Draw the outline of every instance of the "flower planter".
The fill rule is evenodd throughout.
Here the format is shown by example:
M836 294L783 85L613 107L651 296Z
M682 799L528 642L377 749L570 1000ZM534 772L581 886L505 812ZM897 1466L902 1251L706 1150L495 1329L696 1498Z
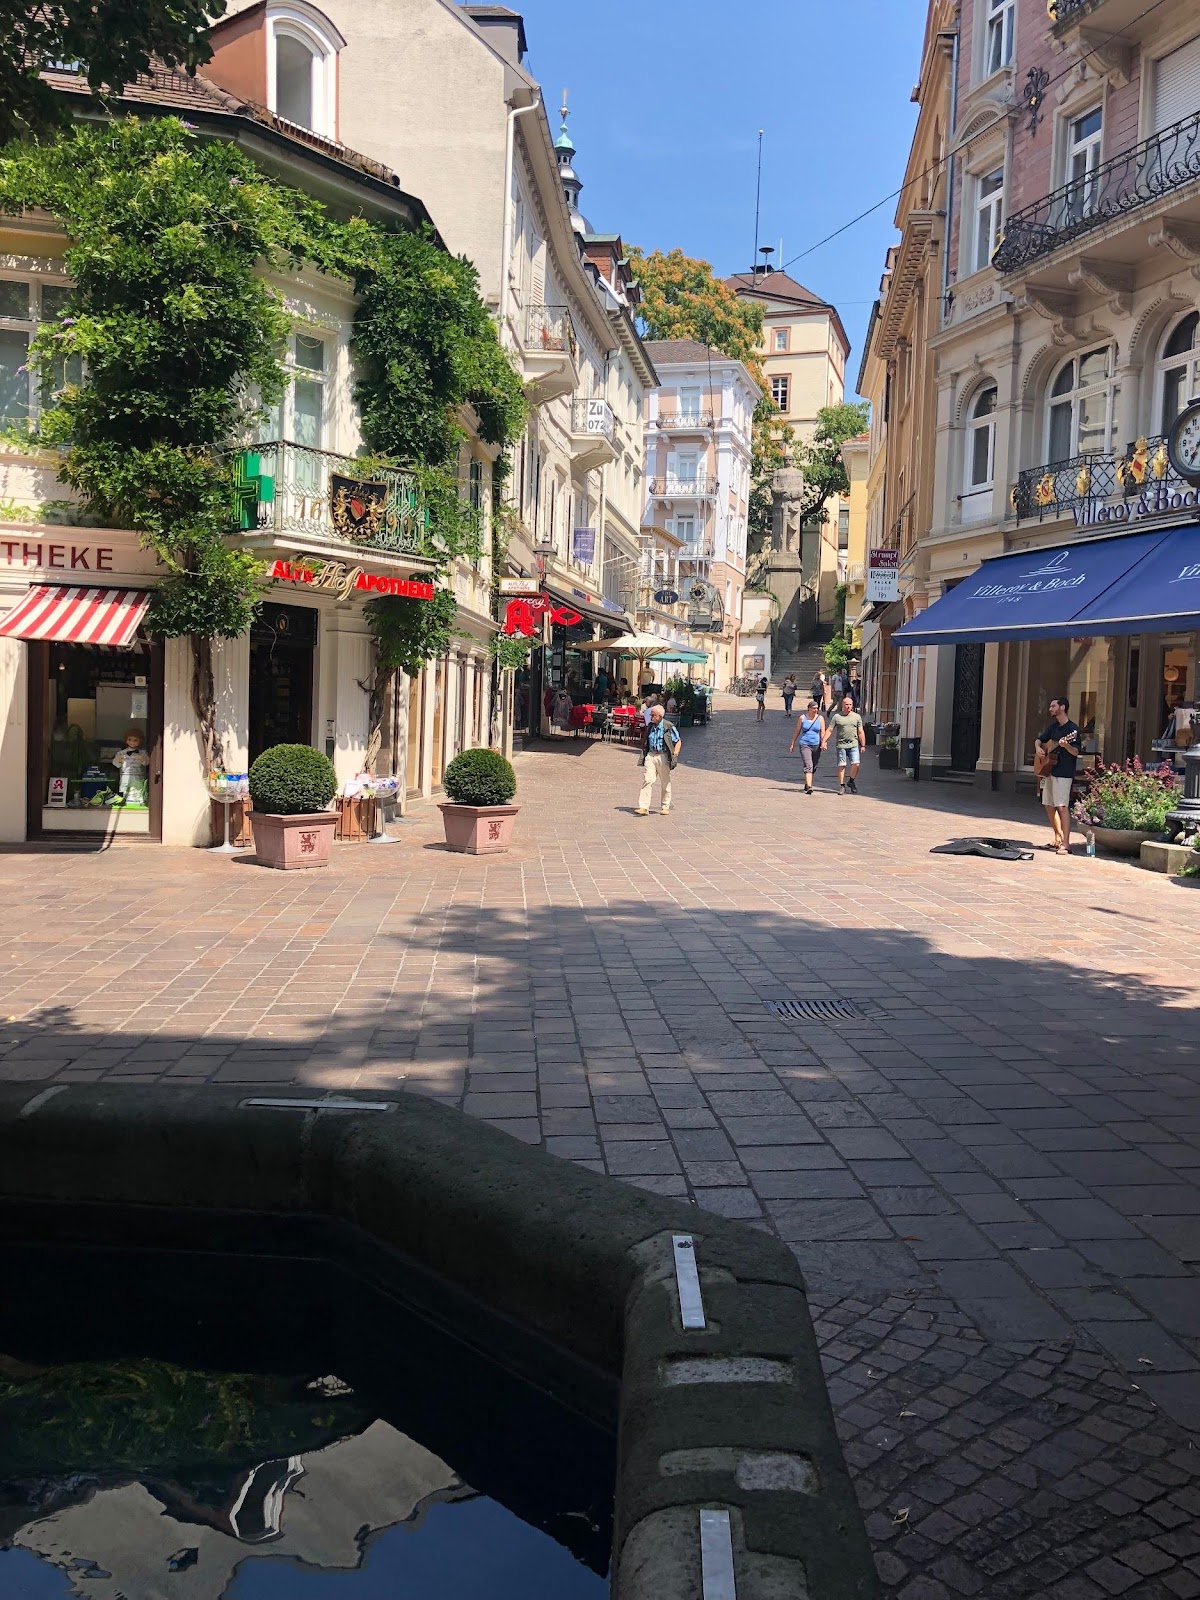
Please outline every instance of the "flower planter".
M447 848L456 853L484 854L501 853L508 849L519 807L514 805L500 805L480 807L443 802L438 805L443 817Z
M1160 835L1159 831L1149 831L1130 829L1116 829L1094 826L1092 830L1097 846L1107 853L1124 856L1139 856L1143 842L1157 839Z
M284 870L296 870L323 866L329 863L337 820L334 812L291 815L270 814L252 811L250 817L256 859L264 866Z
M878 765L881 770L898 770L899 764L899 748L878 747Z

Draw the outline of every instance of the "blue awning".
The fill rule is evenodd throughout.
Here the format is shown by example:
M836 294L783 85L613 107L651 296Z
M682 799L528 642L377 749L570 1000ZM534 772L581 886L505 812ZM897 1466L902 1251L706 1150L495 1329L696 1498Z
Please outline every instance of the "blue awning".
M993 558L891 636L894 645L930 645L1081 637L1200 628L1200 523L1085 541Z

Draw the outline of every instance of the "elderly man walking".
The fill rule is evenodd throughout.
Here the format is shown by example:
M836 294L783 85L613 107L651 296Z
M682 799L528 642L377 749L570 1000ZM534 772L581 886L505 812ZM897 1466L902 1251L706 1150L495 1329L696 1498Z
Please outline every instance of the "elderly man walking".
M650 719L643 736L642 751L643 780L636 813L639 817L649 815L655 784L661 787L660 815L669 815L672 799L671 776L681 750L681 738L675 726L665 720L665 709L660 703L650 708Z

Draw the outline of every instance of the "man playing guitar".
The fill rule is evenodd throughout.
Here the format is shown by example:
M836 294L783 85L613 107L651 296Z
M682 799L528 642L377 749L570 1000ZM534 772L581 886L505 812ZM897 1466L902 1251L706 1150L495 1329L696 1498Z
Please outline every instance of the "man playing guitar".
M1080 748L1080 729L1068 716L1069 702L1066 695L1050 700L1051 722L1035 742L1035 775L1040 781L1042 803L1052 826L1053 841L1045 847L1061 855L1069 854L1071 785L1077 771Z

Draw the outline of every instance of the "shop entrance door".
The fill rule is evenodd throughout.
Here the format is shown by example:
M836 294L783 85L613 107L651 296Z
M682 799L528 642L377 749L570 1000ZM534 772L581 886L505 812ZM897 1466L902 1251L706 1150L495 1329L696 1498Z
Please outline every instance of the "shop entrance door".
M980 752L984 646L978 643L956 645L951 738L951 769L956 772L975 772Z
M313 687L317 612L310 608L270 604L264 606L252 627L250 645L248 750L251 763L265 750L277 744L313 744Z

